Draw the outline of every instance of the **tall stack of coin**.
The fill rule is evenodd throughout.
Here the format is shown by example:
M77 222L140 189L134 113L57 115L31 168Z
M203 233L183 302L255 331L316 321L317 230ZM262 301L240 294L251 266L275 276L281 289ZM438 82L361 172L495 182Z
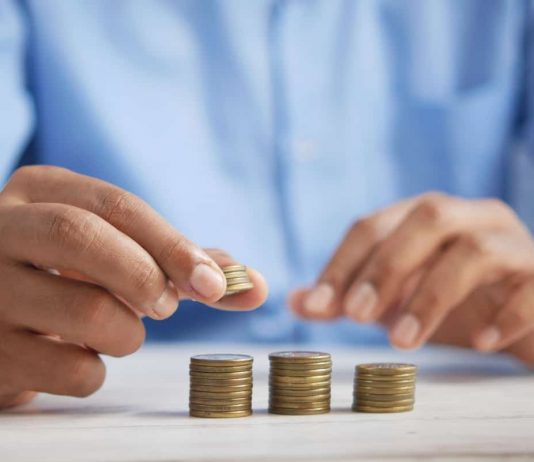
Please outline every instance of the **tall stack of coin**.
M227 287L225 295L231 295L243 292L251 289L254 287L248 275L247 271L247 267L242 265L230 265L232 266L227 266L222 269L226 279Z
M352 410L358 412L381 413L389 413L410 411L414 408L415 394L416 366L411 364L389 363L376 363L372 364L361 364L355 367L354 398Z
M269 412L274 414L297 415L306 415L328 413L330 409L332 360L328 353L297 351L292 352L279 352L270 354L270 389Z
M190 415L195 417L222 418L242 417L252 415L252 408L251 404L253 379L252 372L253 357L246 355L224 354L194 355L190 363L190 396L189 401Z

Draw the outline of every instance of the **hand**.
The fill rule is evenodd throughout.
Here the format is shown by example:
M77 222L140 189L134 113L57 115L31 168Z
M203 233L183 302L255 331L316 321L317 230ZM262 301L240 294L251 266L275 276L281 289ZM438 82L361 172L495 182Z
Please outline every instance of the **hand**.
M223 298L226 286L221 267L236 262L222 251L201 249L176 231L142 200L110 184L59 168L38 166L19 169L12 177L0 196L0 408L27 401L38 391L75 396L86 396L99 388L104 381L105 369L98 353L116 356L128 355L138 349L144 340L145 333L140 314L163 320L177 310L178 298L192 298L222 309L251 309L261 304L266 296L266 284L258 272L249 270L255 288L245 293Z
M388 328L392 344L401 348L417 348L428 340L473 347L482 351L508 350L525 362L534 363L534 242L528 231L509 207L498 200L468 200L432 193L404 201L361 220L352 227L325 268L314 288L297 290L290 299L290 304L299 316L315 319L330 319L345 315L359 322L380 322Z

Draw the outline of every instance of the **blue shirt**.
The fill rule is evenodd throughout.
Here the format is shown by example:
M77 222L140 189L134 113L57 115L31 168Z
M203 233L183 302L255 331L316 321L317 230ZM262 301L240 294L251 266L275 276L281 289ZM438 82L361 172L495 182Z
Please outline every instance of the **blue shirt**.
M273 294L265 307L251 314L218 313L196 305L180 309L174 320L149 325L152 337L265 340L379 340L378 332L349 323L319 324L297 322L286 309L284 299L290 288L313 281L349 226L357 218L402 197L437 189L465 197L496 196L513 203L528 222L533 215L530 165L532 142L533 40L531 2L520 0L286 0L163 1L110 0L0 0L0 171L6 179L25 151L35 162L59 165L113 182L141 196L185 234L203 246L222 247L266 275Z

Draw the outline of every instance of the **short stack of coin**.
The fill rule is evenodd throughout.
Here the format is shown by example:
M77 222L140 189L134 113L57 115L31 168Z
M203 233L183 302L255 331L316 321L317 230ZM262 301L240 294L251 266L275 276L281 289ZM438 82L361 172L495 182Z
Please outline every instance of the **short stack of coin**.
M252 414L252 408L251 404L253 379L252 371L253 357L246 355L224 354L194 355L190 363L190 396L189 401L190 415L194 417L221 418L244 417Z
M227 287L225 295L231 295L243 292L251 289L254 287L248 275L247 271L247 267L242 265L230 265L232 266L227 266L222 269L226 279Z
M354 398L352 410L357 412L380 413L389 413L410 411L414 408L415 396L416 366L411 364L391 363L376 363L372 364L361 364L355 367Z
M322 414L330 411L332 361L329 353L294 351L296 352L279 352L270 354L270 374L269 383L270 387L269 402L269 412L274 414L295 415L301 415Z

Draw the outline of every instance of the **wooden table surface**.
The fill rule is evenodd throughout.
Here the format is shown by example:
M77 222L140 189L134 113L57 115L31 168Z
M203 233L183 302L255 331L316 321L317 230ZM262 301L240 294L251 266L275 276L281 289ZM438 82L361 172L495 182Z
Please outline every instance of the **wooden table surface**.
M44 395L29 405L0 414L0 461L69 461L240 461L289 460L308 461L383 460L392 461L417 460L534 460L534 374L508 358L490 357L453 349L429 349L416 353L398 353L388 349L357 349L321 348L332 353L334 362L332 413L319 416L275 416L267 413L267 353L281 347L186 345L150 346L128 358L107 360L108 379L101 391L86 400ZM255 357L254 416L238 419L206 419L190 418L187 413L189 356L208 352L248 353ZM416 396L416 408L413 412L398 414L367 414L351 412L353 366L361 361L414 361L420 368Z

